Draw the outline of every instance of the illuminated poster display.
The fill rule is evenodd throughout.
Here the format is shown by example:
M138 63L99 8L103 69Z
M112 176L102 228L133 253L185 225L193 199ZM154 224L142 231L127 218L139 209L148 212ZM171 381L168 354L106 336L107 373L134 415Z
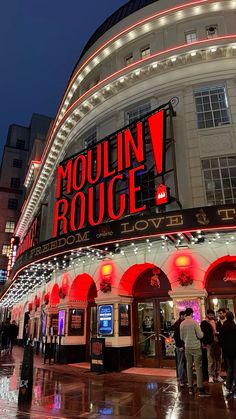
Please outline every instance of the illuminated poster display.
M84 309L70 309L69 312L68 332L68 335L77 336L83 336L84 334Z
M44 336L46 335L46 313L42 312L41 319L41 335Z
M50 333L52 335L57 335L58 333L58 314L52 314L51 316Z
M104 306L99 306L98 311L98 333L101 335L112 335L113 333L113 306L111 305L102 305Z
M130 336L131 334L131 320L130 309L130 305L124 304L119 304L119 336Z
M58 333L60 336L64 336L65 328L65 310L59 310L58 319Z

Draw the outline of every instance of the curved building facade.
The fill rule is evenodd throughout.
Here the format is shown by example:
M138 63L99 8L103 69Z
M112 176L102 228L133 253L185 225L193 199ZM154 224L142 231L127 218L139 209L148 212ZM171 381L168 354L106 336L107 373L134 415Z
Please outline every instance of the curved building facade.
M102 24L88 42L70 78L40 161L30 163L26 181L27 195L15 233L20 243L8 282L1 298L2 307L12 307L11 316L20 323L19 339L23 339L27 321L31 336L38 342L51 334L60 335L60 358L62 362L84 361L89 358L90 338L98 335L106 338L106 368L116 370L136 365L158 367L173 365L174 351L171 326L179 311L192 305L197 321L204 317L206 307L236 309L236 131L236 2L224 0L160 1L129 1Z

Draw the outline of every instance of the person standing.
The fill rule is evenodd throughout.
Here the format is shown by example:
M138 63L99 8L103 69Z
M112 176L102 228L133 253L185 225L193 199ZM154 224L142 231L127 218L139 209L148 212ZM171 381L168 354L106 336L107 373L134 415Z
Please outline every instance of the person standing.
M185 320L180 324L180 339L184 341L185 347L185 353L187 365L187 374L189 390L189 394L194 394L193 383L193 362L196 370L197 379L198 396L209 396L209 393L206 392L203 386L202 361L201 339L203 338L203 333L200 328L199 324L193 319L193 312L192 308L187 308Z
M183 340L180 339L180 325L185 318L185 311L181 311L179 314L179 319L175 322L173 326L174 334L173 336L175 341L176 351L176 355L177 371L179 383L182 388L185 385L186 381L186 361L184 348L184 344Z
M3 324L2 333L2 349L3 353L6 353L8 349L9 345L9 333L10 323L10 319L7 319L5 323Z
M215 313L212 309L208 309L206 319L201 322L201 328L204 335L202 341L203 345L207 348L208 371L209 379L209 383L214 383L214 381L221 382L225 381L220 377L221 365L221 349L218 340L218 333L216 329Z
M13 346L15 345L18 334L19 328L14 320L13 320L11 324L10 323L9 332L10 349L10 353L12 353Z
M236 325L234 321L234 316L232 312L228 311L226 314L226 320L223 325L220 331L219 338L219 342L222 347L223 351L225 355L228 369L227 368L226 388L228 395L233 395L236 399ZM233 388L233 382L235 387Z
M226 320L226 312L229 311L224 308L220 308L218 311L219 318L217 322L216 321L216 326L217 336L219 339L219 334L221 329L223 325ZM224 368L227 373L227 364L226 357L222 349L222 353L224 364Z

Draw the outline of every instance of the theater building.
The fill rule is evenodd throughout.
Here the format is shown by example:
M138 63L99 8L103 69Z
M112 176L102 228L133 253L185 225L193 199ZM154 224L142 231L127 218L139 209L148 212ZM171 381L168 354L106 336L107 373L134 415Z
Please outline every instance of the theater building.
M207 307L227 307L236 313L236 31L236 1L200 0L191 1L175 0L130 0L102 24L88 41L70 78L36 172L34 165L26 176L27 195L15 233L20 243L8 283L1 298L2 307L11 307L11 316L20 324L19 338L23 340L27 321L30 335L38 342L51 334L61 336L60 362L82 362L89 359L91 336L105 336L107 369L119 370L132 366L164 367L173 365L174 351L171 327L180 310L190 305L198 322L203 318Z

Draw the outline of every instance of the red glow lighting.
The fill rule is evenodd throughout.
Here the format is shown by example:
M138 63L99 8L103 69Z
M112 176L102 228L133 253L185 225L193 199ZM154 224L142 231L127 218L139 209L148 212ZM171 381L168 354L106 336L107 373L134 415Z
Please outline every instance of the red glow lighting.
M182 256L178 256L175 260L175 264L177 268L189 268L191 266L192 262L190 257L186 255L180 255Z
M91 288L94 284L93 278L89 275L85 273L78 275L74 280L71 286L69 294L69 300L70 302L79 301L87 301L88 299L89 293Z

